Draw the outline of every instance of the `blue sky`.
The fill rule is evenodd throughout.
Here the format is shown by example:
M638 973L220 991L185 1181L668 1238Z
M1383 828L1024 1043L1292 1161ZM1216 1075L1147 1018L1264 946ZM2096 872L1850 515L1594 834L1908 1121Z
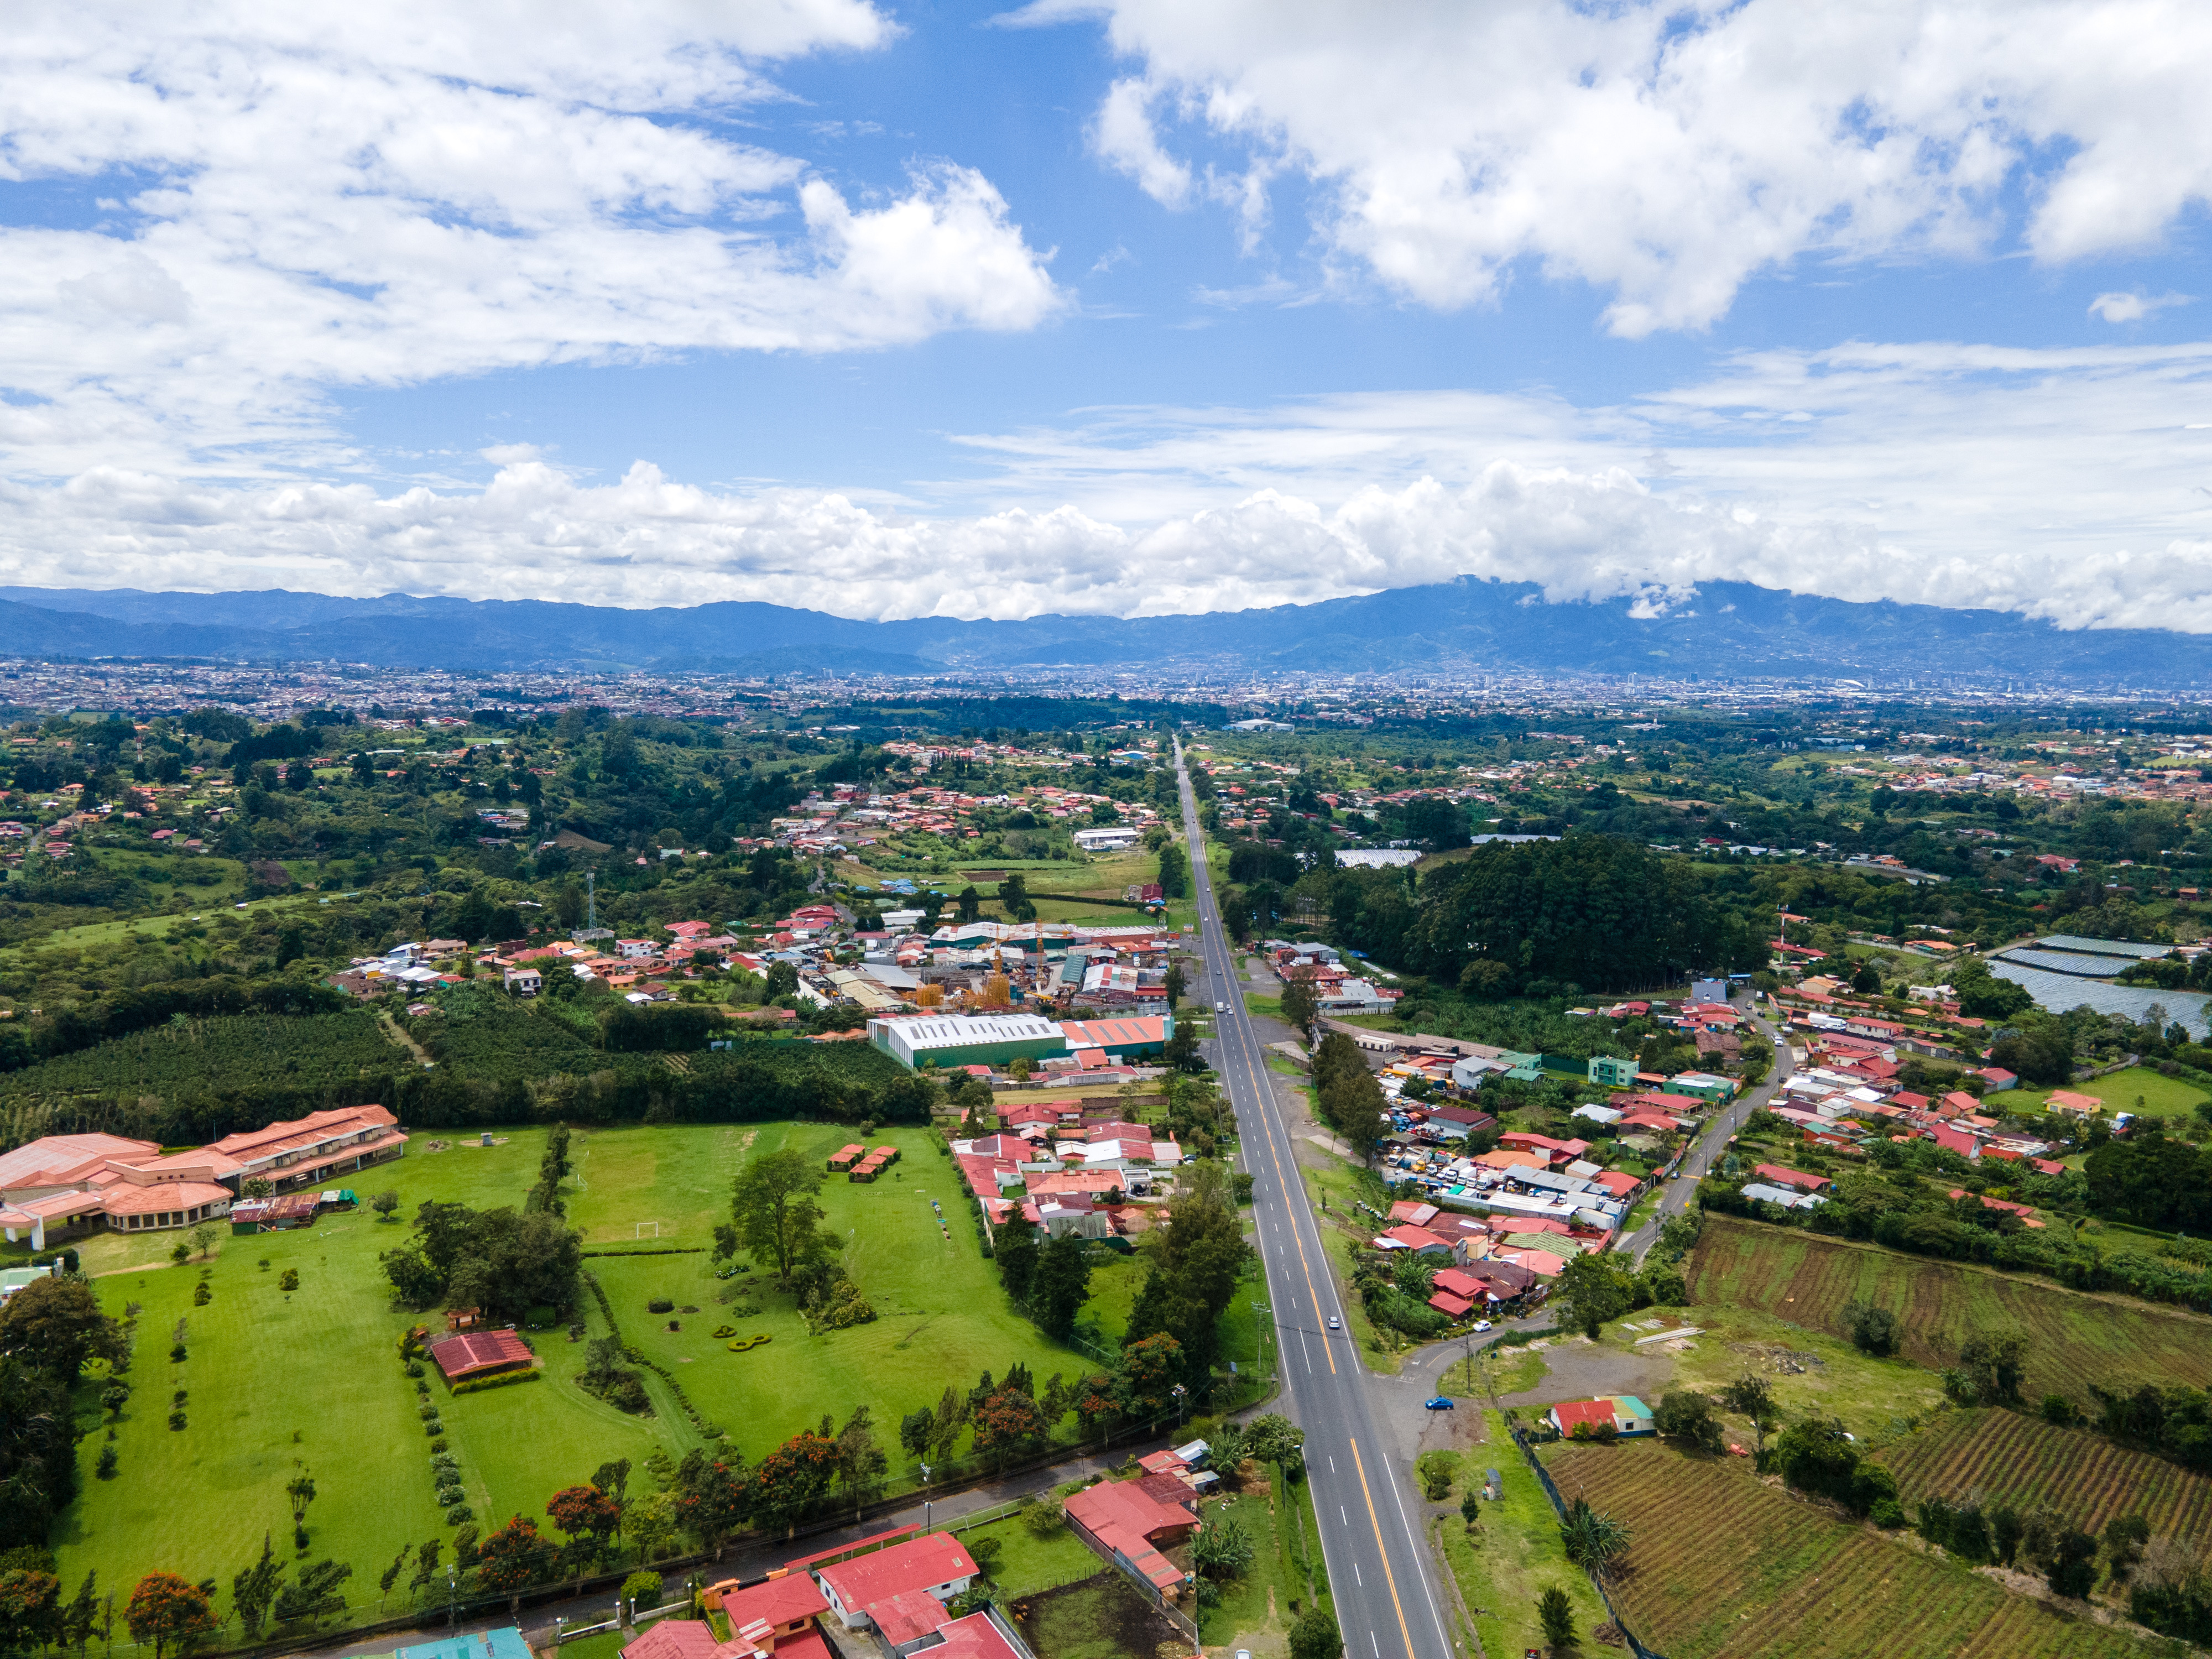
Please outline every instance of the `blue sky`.
M866 615L1161 611L1301 601L1472 573L1540 580L1555 595L1688 604L1700 580L2021 610L2075 625L2212 626L2206 202L2212 143L2198 110L2212 24L2187 5L1903 3L1833 15L1755 0L1725 6L1168 3L994 9L791 0L742 11L667 0L623 15L491 1L425 28L410 12L210 0L146 29L118 7L33 3L0 61L0 560L19 582L566 596L623 605L750 597Z

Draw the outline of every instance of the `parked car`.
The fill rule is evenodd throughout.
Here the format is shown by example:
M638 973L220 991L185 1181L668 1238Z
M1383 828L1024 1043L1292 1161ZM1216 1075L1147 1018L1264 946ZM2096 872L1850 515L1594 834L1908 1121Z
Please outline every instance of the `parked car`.
M1455 1403L1449 1397L1440 1395L1431 1398L1425 1402L1425 1408L1431 1411L1447 1411L1455 1409Z

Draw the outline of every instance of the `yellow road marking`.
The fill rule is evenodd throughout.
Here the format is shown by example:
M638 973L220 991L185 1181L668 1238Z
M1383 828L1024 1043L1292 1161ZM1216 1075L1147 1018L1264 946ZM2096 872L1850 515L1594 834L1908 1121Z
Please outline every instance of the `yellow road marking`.
M1410 1632L1388 1557L1388 1553L1357 1443L1354 1438L1350 1443L1363 1495L1376 1537L1391 1597L1407 1653L1413 1652Z

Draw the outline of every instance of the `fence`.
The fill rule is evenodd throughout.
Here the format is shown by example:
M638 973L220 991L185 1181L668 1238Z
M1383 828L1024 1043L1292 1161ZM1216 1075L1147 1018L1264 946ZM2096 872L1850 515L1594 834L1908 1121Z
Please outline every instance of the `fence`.
M1170 1600L1123 1554L1098 1538L1071 1514L1066 1522L1070 1530L1091 1550L1122 1577L1179 1632L1187 1636L1195 1650L1201 1650L1196 1621Z
M1524 1431L1516 1423L1508 1423L1508 1429L1528 1465L1535 1474L1553 1508L1564 1522L1568 1510L1552 1477L1536 1456ZM1665 1659L1663 1656L1640 1642L1626 1622L1613 1601L1601 1576L1592 1570L1587 1575L1613 1621L1637 1659Z

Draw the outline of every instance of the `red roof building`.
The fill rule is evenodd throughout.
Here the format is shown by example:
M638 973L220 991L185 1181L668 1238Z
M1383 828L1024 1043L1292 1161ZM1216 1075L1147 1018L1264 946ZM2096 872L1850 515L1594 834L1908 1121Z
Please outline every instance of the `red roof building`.
M1066 1516L1079 1535L1111 1558L1121 1560L1164 1595L1174 1595L1189 1576L1161 1553L1162 1549L1186 1540L1197 1526L1194 1494L1188 1503L1169 1500L1153 1482L1117 1481L1102 1480L1070 1497L1066 1503Z
M951 1621L943 1603L968 1589L978 1570L960 1540L948 1534L933 1534L821 1568L814 1575L833 1613L848 1630L875 1629L896 1650L942 1628Z
M449 1383L472 1376L528 1367L536 1358L521 1338L512 1330L457 1333L428 1344L428 1353Z
M1577 1426L1586 1426L1594 1431L1617 1426L1613 1404L1610 1398L1561 1402L1551 1408L1548 1416L1562 1435L1571 1437Z
M1792 1170L1786 1167L1762 1163L1755 1166L1754 1174L1761 1181L1807 1194L1815 1193L1833 1184L1828 1178Z

